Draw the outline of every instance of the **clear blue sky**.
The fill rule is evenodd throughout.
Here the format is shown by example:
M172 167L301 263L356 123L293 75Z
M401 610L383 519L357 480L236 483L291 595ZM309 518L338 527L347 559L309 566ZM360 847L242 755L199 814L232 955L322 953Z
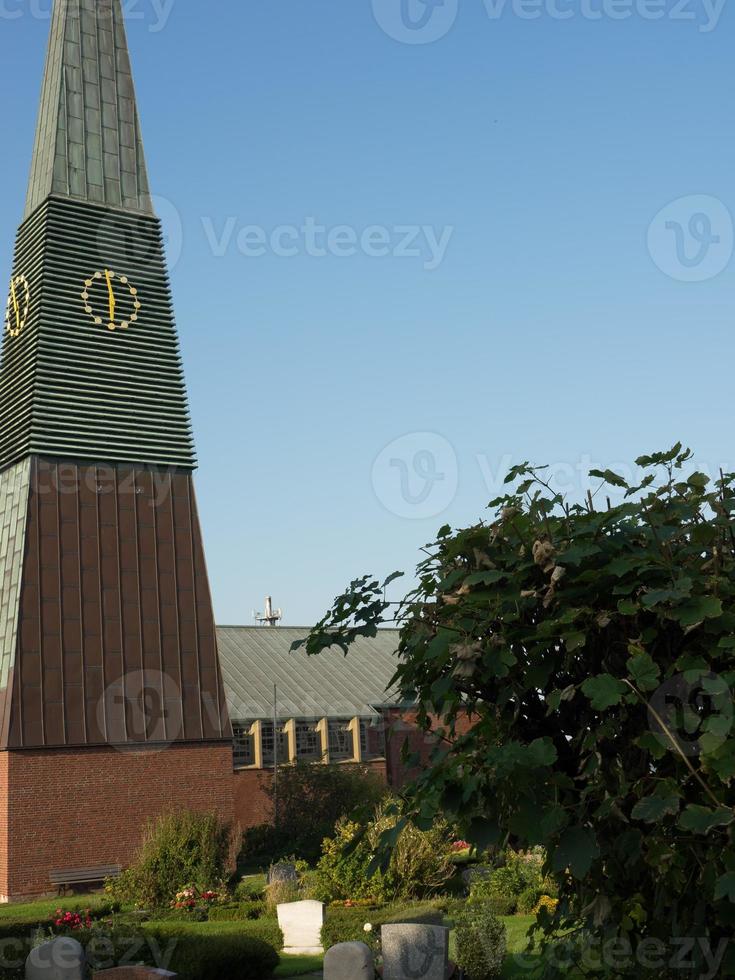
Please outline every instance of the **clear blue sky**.
M389 34L426 41L402 22L399 1L371 0L246 0L211 3L176 0L161 30L160 0L128 0L129 34L151 179L165 218L179 214L183 234L169 226L172 250L181 250L172 278L200 461L197 484L218 621L246 623L269 591L292 625L313 622L353 575L413 568L419 548L444 521L460 526L482 514L498 469L525 458L555 464L562 480L577 466L616 464L681 439L695 448L702 467L732 464L734 316L731 218L735 210L735 10L643 0L616 1L591 0L506 6L501 16L490 0L449 0L437 11L410 0L407 13L441 36L430 43L405 44ZM50 0L3 0L0 4L0 82L5 104L4 151L0 158L1 266L9 273L12 243L24 200L48 24L35 16ZM336 232L329 249L286 231L282 244L297 255L273 255L272 232L282 225L302 228L309 219L329 228L377 229L366 250L400 252L403 225L450 231L449 244L439 262L420 231L421 255L373 257L359 244L349 257L350 231ZM267 255L243 255L235 240L245 226L261 227ZM256 252L260 231L244 244Z

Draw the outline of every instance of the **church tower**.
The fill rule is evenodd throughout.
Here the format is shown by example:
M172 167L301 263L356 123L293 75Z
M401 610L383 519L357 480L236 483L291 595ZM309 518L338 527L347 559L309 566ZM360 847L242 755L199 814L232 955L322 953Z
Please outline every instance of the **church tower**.
M25 212L18 234L7 304L0 376L0 900L52 891L55 874L128 863L148 819L173 808L201 808L232 818L231 733L223 694L213 614L192 477L196 462L160 224L153 210L120 0L55 0Z

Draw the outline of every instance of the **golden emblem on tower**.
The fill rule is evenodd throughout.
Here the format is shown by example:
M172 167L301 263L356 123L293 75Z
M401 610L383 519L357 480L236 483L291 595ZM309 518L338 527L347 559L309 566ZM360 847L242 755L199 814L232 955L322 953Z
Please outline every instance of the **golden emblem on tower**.
M9 293L6 308L5 319L6 329L11 337L17 337L23 329L27 320L30 304L30 288L27 278L23 275L16 275L11 279Z
M141 307L138 291L130 282L127 276L118 274L111 270L95 271L90 278L86 279L81 297L84 302L85 312L91 316L95 325L107 324L108 330L125 329L137 321Z

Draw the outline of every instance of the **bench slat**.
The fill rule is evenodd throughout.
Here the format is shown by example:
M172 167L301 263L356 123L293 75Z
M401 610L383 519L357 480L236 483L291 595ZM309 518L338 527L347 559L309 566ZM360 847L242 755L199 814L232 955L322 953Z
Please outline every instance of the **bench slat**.
M121 872L121 868L118 864L113 866L103 866L88 868L82 868L58 870L53 870L49 872L49 879L52 884L64 884L79 883L91 881L99 881L109 877L117 877Z

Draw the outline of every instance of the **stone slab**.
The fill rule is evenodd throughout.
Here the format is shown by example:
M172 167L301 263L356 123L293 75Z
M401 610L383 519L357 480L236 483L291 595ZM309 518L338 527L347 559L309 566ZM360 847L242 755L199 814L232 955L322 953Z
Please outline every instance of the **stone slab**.
M86 980L86 960L83 948L77 941L69 937L58 937L33 949L26 960L25 967L25 980Z
M284 903L277 906L278 921L284 937L284 952L293 955L306 955L312 953L316 954L324 951L321 942L321 932L324 922L324 903L309 900L292 903Z
M335 945L327 951L324 961L324 980L374 980L375 974L374 959L372 951L364 942L348 942Z
M447 980L450 970L448 953L449 931L446 927L414 924L392 924L381 927L381 940L383 959L383 980Z

